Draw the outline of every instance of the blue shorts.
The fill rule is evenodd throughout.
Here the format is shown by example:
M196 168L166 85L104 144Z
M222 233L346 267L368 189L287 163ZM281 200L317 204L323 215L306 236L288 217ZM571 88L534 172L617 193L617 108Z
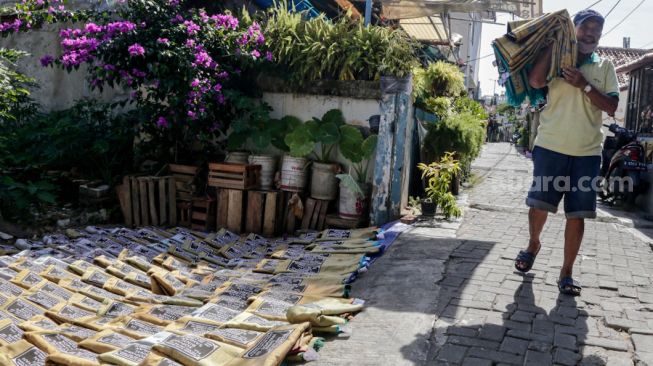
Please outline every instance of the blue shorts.
M534 165L533 182L528 194L526 201L527 206L555 213L562 198L564 197L564 208L567 218L596 218L596 200L601 160L601 156L569 156L537 146L533 149L532 156Z

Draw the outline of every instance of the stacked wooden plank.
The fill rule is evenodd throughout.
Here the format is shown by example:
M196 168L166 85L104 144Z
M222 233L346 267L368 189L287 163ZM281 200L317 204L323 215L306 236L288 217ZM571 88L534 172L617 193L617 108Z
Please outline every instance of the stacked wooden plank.
M130 226L150 225L167 226L177 225L177 211L176 188L175 181L172 176L157 177L145 176L125 176L123 179L123 184L118 190L121 206L126 224Z
M331 201L327 200L321 200L312 198L308 198L305 205L303 215L302 221L301 228L305 230L308 229L317 230L322 231L325 227L327 212Z
M248 192L246 218L246 231L260 234L267 237L272 237L279 231L281 222L280 218L283 211L283 207L281 203L281 191L271 191L253 190Z

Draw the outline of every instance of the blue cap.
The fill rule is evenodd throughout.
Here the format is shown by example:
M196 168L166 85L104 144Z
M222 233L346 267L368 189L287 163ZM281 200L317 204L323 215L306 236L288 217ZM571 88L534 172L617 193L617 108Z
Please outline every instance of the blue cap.
M603 16L601 14L594 10L590 9L586 9L578 12L574 17L573 21L575 26L577 26L581 24L585 21L589 19L593 19L597 21L602 25L603 25L605 20Z

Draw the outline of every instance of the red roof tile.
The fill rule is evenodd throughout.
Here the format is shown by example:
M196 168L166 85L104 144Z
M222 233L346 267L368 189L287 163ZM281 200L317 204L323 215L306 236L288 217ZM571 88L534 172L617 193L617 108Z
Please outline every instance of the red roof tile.
M620 66L625 65L637 60L647 53L650 50L629 48L611 47L600 47L596 50L599 56L611 60L616 68ZM628 84L628 74L624 72L625 73L618 73L618 77L620 89L623 90L627 88Z

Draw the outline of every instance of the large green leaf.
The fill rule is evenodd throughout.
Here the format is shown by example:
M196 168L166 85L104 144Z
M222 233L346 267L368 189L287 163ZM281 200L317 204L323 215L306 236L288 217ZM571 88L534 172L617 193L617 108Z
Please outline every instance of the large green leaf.
M368 159L371 157L375 150L378 142L378 135L369 135L364 141L362 145L362 151L363 159Z
M238 117L233 120L230 125L234 132L239 133L245 132L250 129L247 119L244 117Z
M340 109L333 109L328 111L327 111L322 118L322 122L325 123L333 123L338 127L344 125L346 121L342 112Z
M302 120L294 116L289 115L284 117L281 120L281 124L285 127L288 132L292 131L299 126L302 125Z
M233 132L228 136L227 148L232 151L241 149L244 145L248 137L248 134L244 132L239 133Z
M308 133L311 140L315 142L319 142L320 126L319 120L313 119L308 121L304 122L304 127L306 127Z
M305 157L313 151L315 147L315 143L311 140L308 129L305 125L300 125L285 137L284 141L290 149L291 156L296 157Z
M266 131L254 131L251 135L250 137L254 147L259 152L264 150L269 146L271 142L271 138L270 134Z
M328 122L322 124L319 128L316 140L324 145L329 145L337 143L340 139L340 132L338 126L334 123Z
M340 135L341 135L339 148L343 156L349 160L354 163L358 163L362 161L363 157L362 148L363 141L363 137L360 131L356 127L349 125L345 125L340 127Z
M56 199L56 195L55 197L52 193L45 191L38 191L36 195L37 196L39 200L49 203L54 204Z
M355 192L359 197L363 197L364 193L352 175L348 174L339 174L335 176L337 177L336 178L340 179L342 183L345 187L351 191Z

